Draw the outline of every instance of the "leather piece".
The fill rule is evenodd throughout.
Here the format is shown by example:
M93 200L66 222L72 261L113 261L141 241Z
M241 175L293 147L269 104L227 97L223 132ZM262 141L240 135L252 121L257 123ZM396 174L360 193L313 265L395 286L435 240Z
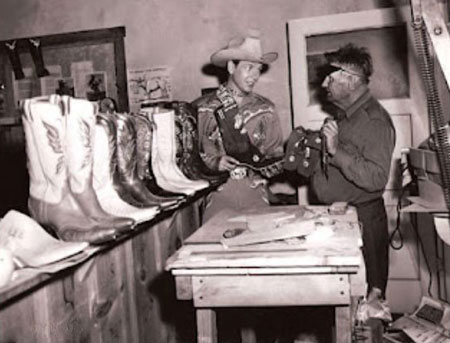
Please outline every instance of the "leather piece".
M321 158L322 140L319 131L313 131L305 129L301 126L294 129L291 133L288 139L286 151L284 159L284 169L291 171L295 171L305 177L311 176L319 164Z

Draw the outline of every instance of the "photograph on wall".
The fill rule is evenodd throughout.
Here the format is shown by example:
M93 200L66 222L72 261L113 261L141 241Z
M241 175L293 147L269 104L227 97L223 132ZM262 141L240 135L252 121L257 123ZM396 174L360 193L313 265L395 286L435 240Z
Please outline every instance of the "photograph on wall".
M86 90L85 97L90 101L96 101L104 99L106 96L106 72L93 72L85 75L85 84Z
M155 67L142 70L128 70L129 99L131 105L139 105L143 103L155 103L163 101L172 101L171 71L170 67L161 66L163 67Z
M409 96L408 62L407 57L407 33L404 26L388 27L362 30L351 32L344 32L311 36L306 38L307 46L308 84L310 99L310 105L319 103L320 98L317 97L320 88L320 83L324 78L320 75L321 67L326 61L325 54L332 52L349 43L366 48L372 57L374 72L370 80L370 87L373 94L377 99L403 98Z
M92 61L81 61L79 62L72 62L70 66L70 74L74 81L75 97L86 98L87 87L86 89L86 75L94 72L93 63Z
M75 96L75 92L74 81L72 77L67 77L63 78L60 78L56 80L56 88L53 92L59 95L68 95L73 97Z

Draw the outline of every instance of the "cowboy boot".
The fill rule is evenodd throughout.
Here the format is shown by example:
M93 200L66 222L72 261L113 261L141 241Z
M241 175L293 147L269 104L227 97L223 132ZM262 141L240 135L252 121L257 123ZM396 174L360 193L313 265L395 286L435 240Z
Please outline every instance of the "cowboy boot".
M115 113L113 116L116 127L117 139L117 156L118 168L121 182L132 196L132 197L146 206L157 206L162 205L160 201L154 197L139 178L137 174L137 161L136 138L136 134L128 116L124 114Z
M122 181L119 169L118 163L117 144L117 130L113 115L114 114L97 113L97 119L98 123L102 125L105 129L106 134L107 132L109 143L109 147L111 154L110 165L111 163L112 181L114 189L121 199L132 206L136 207L141 209L146 207L146 205L136 200L129 191L128 187ZM155 206L150 206L151 209Z
M175 160L177 165L181 171L188 179L193 180L198 180L202 179L200 173L196 170L194 165L190 164L189 147L192 143L190 128L185 116L181 113L180 113L177 105L171 102L170 108L174 109L174 118L175 140Z
M114 188L113 181L113 172L115 165L115 147L116 143L114 139L114 135L108 132L116 129L112 126L106 116L98 114L96 128L94 150L94 165L93 169L94 183L94 189L101 205L108 213L113 214L127 216L134 219L136 223L148 221L154 218L159 211L159 207L138 208L133 206L122 200Z
M25 135L27 155L27 162L30 179L30 193L28 205L31 216L42 225L50 229L61 239L67 241L86 241L94 244L98 244L115 239L117 231L109 226L104 226L88 217L84 214L73 197L68 186L67 171L65 157L65 126L60 107L41 99L28 99L23 102L23 110L22 121Z
M161 199L183 201L185 200L185 195L178 193L173 193L160 188L156 183L154 176L151 171L150 166L151 153L152 135L152 124L146 115L142 113L131 117L131 118L136 131L137 155L137 169L138 177L142 180L149 191L156 196L160 197Z
M87 216L99 222L106 224L123 232L130 230L135 223L131 218L125 217L117 217L106 212L101 206L93 187L93 155L95 136L95 126L96 120L94 104L86 100L72 98L68 96L63 96L62 100L65 110L66 130L66 147L69 185L73 195L80 207Z
M210 170L204 163L200 156L196 112L191 104L183 101L174 101L166 106L164 107L174 109L175 115L176 130L178 125L178 130L176 133L180 147L181 153L177 148L177 156L179 155L177 162L183 172L191 179L201 179L209 181L212 185L222 183L229 177L229 172L215 172Z
M160 110L151 114L154 124L152 148L152 169L155 174L157 183L162 187L171 191L179 192L190 195L209 186L206 181L198 180L195 181L187 179L175 163L175 138L174 115L174 111Z

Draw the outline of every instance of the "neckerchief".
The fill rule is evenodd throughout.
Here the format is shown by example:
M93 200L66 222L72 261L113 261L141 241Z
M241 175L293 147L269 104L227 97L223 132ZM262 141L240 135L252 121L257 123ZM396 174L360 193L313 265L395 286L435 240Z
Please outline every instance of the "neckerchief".
M222 139L226 153L242 162L252 164L261 161L264 157L259 151L257 147L252 144L245 129L244 128L242 115L239 112L238 106L229 89L228 89L222 84L217 91L216 94L221 104L214 113L217 122L221 133Z

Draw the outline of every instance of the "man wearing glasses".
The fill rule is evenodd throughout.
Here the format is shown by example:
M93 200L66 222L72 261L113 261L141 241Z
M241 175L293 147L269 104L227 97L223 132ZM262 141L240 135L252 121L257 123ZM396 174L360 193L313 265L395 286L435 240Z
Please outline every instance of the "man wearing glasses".
M366 49L349 44L326 56L329 62L327 75L321 85L326 93L325 101L333 105L332 120L327 120L322 128L328 154L328 166L326 170L319 167L312 177L312 188L319 201L328 204L335 202L346 202L356 207L359 220L362 225L363 253L365 259L369 298L377 297L381 300L385 298L389 264L388 257L389 244L387 216L382 195L388 180L392 155L395 143L395 130L389 114L371 94L368 85L373 69L371 56Z

